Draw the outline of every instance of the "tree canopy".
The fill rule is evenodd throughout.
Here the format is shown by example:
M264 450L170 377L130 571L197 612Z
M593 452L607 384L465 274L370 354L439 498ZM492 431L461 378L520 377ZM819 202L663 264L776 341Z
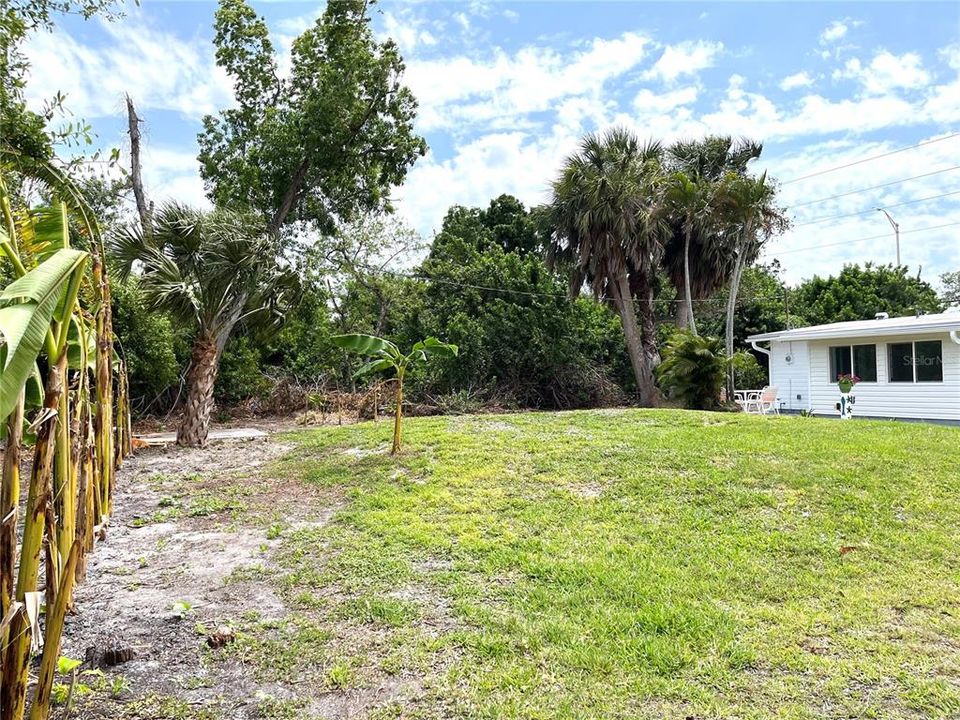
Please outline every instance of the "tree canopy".
M877 312L886 312L893 316L901 316L921 312L938 312L943 308L935 289L928 283L915 276L908 275L907 268L867 263L862 266L848 265L836 276L825 278L817 276L799 285L791 296L792 311L810 325L847 321L872 319Z
M253 208L268 218L268 227L275 232L291 221L303 221L331 231L336 219L349 219L357 213L390 209L389 190L402 182L412 163L426 152L426 142L412 130L417 104L409 89L401 83L405 66L393 41L377 42L372 33L365 0L341 0L328 4L322 16L292 43L290 76L281 76L265 21L243 0L221 0L215 17L217 63L233 78L237 105L205 119L199 137L201 172L209 197L220 207Z

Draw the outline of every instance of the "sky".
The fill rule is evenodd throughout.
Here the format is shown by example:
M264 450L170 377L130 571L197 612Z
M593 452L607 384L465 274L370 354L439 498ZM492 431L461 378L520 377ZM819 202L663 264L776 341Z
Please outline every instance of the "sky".
M754 166L781 182L780 198L794 222L791 231L769 243L763 260L780 260L787 281L838 273L844 263L895 262L894 230L876 207L884 206L900 225L902 263L934 283L939 274L960 269L960 3L817 3L459 2L385 0L372 8L375 31L396 41L407 63L405 79L420 103L416 126L431 148L393 193L400 216L429 239L451 205L483 206L502 193L511 193L530 206L548 200L550 182L583 135L618 124L664 142L721 133L763 141L764 153ZM60 90L72 114L92 124L100 148L126 147L124 93L131 94L145 123L143 165L148 194L156 201L171 198L197 205L208 204L198 172L196 136L203 117L232 104L232 82L215 64L212 43L215 2L143 2L115 22L64 17L54 32L35 35L27 46L32 68L27 97L36 108ZM322 13L323 4L284 1L253 4L266 19L283 66L292 40Z

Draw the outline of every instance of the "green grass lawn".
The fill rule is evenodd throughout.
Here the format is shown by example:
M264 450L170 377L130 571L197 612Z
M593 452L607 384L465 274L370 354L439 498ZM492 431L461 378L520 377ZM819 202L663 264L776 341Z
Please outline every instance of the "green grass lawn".
M335 586L337 615L383 627L388 635L374 653L341 662L354 669L373 662L388 673L424 675L424 699L414 707L385 708L390 717L556 718L960 718L960 429L923 425L680 412L628 410L415 419L405 425L405 449L397 459L386 454L390 428L386 422L295 433L298 448L280 469L346 498L344 507L325 529L290 532L285 540L286 582L305 606L329 603ZM440 605L446 618L428 624ZM358 670L346 682L364 682Z

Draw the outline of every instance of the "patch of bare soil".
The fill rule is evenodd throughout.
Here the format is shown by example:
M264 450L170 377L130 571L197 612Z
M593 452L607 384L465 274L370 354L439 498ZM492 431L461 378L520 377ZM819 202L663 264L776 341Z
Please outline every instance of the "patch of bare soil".
M274 697L276 688L260 686L238 660L214 662L207 642L216 629L253 614L262 620L283 619L291 613L269 583L263 579L276 539L270 539L269 522L272 517L320 526L328 520L334 508L303 501L303 486L288 492L290 483L270 476L268 467L291 448L271 438L263 440L221 442L202 450L167 447L142 449L126 462L119 475L115 507L106 535L91 556L86 581L77 588L74 615L68 619L61 655L86 660L77 682L92 688L73 692L76 718L140 717L149 718L263 717L264 698ZM95 668L104 674L84 672ZM130 661L113 664L131 655Z
M361 602L324 573L324 562L308 567L296 560L297 547L308 547L317 558L326 555L325 528L344 501L337 490L316 488L302 482L288 464L277 462L293 448L272 437L263 439L221 441L201 451L170 446L143 448L127 461L119 473L114 515L90 559L86 581L77 587L74 614L68 618L61 655L85 661L75 675L70 711L60 707L60 717L143 720L307 719L389 717L394 708L415 706L432 688L416 657L397 656L398 632L412 632L429 641L452 629L454 622L448 602L427 584L401 587L385 601L422 609L416 627L401 630L369 617Z

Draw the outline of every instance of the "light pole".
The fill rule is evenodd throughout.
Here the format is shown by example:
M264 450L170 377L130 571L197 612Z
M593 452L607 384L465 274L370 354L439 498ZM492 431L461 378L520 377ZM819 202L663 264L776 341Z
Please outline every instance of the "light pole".
M899 226L899 225L885 209L878 207L875 210L883 213L889 221L895 232L896 244L896 259L897 267L899 267L901 263L900 258Z

